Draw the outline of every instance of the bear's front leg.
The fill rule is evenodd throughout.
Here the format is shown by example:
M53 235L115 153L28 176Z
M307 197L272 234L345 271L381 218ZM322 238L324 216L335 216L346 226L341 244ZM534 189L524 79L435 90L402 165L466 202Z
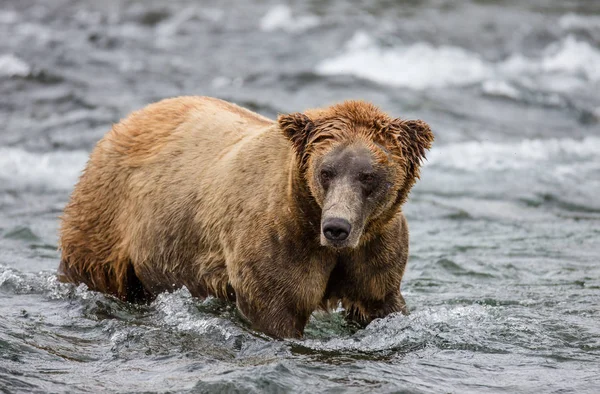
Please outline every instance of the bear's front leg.
M277 338L301 338L312 311L302 310L296 307L293 300L265 295L259 300L245 294L242 294L237 296L237 305L238 309L250 323L253 329L263 332L268 335Z
M401 283L408 257L408 230L404 216L400 215L388 225L387 229L381 235L362 248L351 252L341 258L331 282L331 294L342 300L343 305L346 310L348 319L365 326L375 319L384 317L391 313L398 312L408 315L408 310L400 289Z
M400 312L407 316L409 313L404 299L399 289L398 290L388 295L382 300L370 300L366 299L361 301L349 302L345 305L347 319L356 323L363 327L367 326L372 321L378 318L382 318L392 313Z
M328 275L331 270L321 259L312 259L308 256L297 254L295 259L283 258L283 253L280 258L245 263L236 265L239 269L230 274L231 283L235 290L238 310L250 321L253 328L276 338L299 338L303 336L304 330L312 312L317 308L323 297L327 281Z

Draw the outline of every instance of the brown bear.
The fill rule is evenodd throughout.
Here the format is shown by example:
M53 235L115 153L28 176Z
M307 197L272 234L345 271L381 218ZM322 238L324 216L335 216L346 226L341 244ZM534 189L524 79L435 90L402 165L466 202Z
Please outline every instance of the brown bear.
M420 120L393 119L368 102L348 101L325 108L278 116L277 122L225 101L207 97L179 97L152 104L121 121L97 144L63 214L60 241L62 256L58 274L62 281L84 283L91 289L111 294L123 300L148 302L159 293L186 286L194 297L214 296L231 300L255 328L275 337L301 337L312 311L343 305L349 319L364 325L391 312L407 312L400 286L408 255L408 229L401 208L418 176L420 165L434 138L428 125Z

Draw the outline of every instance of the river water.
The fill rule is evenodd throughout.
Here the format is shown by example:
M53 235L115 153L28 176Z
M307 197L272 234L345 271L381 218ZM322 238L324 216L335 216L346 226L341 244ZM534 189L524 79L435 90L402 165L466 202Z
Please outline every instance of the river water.
M600 2L568 0L495 1L491 0L351 1L336 0L282 3L269 1L122 1L82 2L71 0L2 0L0 12L0 392L412 392L597 393L600 386ZM405 208L411 230L411 256L402 287L412 315L392 315L358 331L345 325L339 313L313 315L304 340L273 340L247 328L228 304L215 300L194 300L185 289L161 296L149 306L130 305L56 280L58 218L95 142L119 119L150 102L182 94L210 95L230 100L270 117L351 98L370 100L395 116L425 119L437 135L421 178Z

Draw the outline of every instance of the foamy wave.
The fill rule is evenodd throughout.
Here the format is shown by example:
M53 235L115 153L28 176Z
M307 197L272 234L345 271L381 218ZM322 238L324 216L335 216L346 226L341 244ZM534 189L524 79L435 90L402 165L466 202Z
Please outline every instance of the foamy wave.
M225 340L229 339L234 334L229 331L224 319L216 317L208 317L199 313L196 304L197 302L185 287L171 293L160 293L153 303L159 313L164 324L180 331L189 331L201 334L217 334ZM209 299L204 302L210 302Z
M287 5L277 5L267 12L260 21L259 25L261 30L268 32L278 30L282 30L293 33L305 31L319 25L319 17L312 15L307 15L295 17L292 16L292 11Z
M363 32L359 32L347 43L345 53L333 58L324 60L317 67L317 72L326 75L348 74L371 80L381 84L389 84L397 86L403 86L418 90L430 87L438 87L466 85L478 82L492 75L487 64L477 55L460 48L447 46L437 48L425 43L418 43L411 46L385 49L374 45L370 37Z
M587 30L600 29L600 16L584 15L570 13L565 15L560 18L558 24L561 29L566 30Z
M16 294L44 294L50 299L65 299L74 295L83 298L91 294L87 289L87 286L83 285L75 286L71 284L63 283L59 282L54 272L48 272L44 271L36 272L22 272L13 268L4 265L0 265L0 289Z
M499 80L487 80L482 85L482 91L487 94L492 96L496 96L508 98L513 99L518 99L522 96L520 92L516 87L509 83L505 81Z
M26 188L42 188L54 190L70 190L76 182L88 158L88 152L82 151L63 151L44 153L37 153L29 152L19 148L0 147L0 180L3 184L7 184L11 187Z
M31 67L24 61L16 56L12 54L5 54L0 56L0 76L6 76L10 77L17 76L23 77L28 75L31 71Z
M506 81L515 81L531 85L535 86L540 78L548 78L542 81L545 89L552 90L573 89L588 81L596 82L600 81L600 52L588 43L570 36L559 42L550 45L545 49L540 57L530 57L520 54L515 54L497 63L486 61L478 54L459 47L447 46L435 47L427 43L417 43L407 46L381 48L367 33L359 32L345 45L345 51L336 57L324 60L316 66L316 71L323 75L353 75L382 84L387 84L421 90L428 88L437 88L469 85L492 81L494 86L487 85L486 89L495 88L502 84L503 94L515 98L518 92ZM511 87L508 93L507 86Z
M500 64L500 72L507 75L522 74L536 75L540 73L547 74L562 74L566 76L583 77L589 81L596 82L600 81L600 52L596 49L586 42L580 41L571 36L560 42L552 44L546 48L540 58L534 59L519 54L512 56Z
M600 151L600 137L588 137L580 140L568 139L528 139L515 143L477 142L464 142L442 146L431 150L428 155L426 165L444 168L451 168L470 171L515 169L534 166L544 162L568 162L579 163L596 160Z
M493 311L490 307L477 305L470 306L444 307L437 309L429 309L413 313L408 316L397 314L390 315L385 318L373 321L366 329L349 338L335 338L325 342L310 340L306 340L303 344L314 349L330 351L351 351L374 352L401 349L436 341L439 336L448 331L448 327L460 327L460 332L455 341L462 341L467 342L473 339L473 333L482 333L482 325L487 326L494 321Z

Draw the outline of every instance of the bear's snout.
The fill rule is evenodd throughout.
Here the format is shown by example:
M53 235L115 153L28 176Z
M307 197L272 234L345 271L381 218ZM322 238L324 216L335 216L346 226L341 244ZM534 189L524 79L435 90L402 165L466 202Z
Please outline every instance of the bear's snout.
M338 242L345 241L348 237L350 233L352 225L346 220L342 218L329 218L324 221L322 229L323 235L329 240L334 242Z

